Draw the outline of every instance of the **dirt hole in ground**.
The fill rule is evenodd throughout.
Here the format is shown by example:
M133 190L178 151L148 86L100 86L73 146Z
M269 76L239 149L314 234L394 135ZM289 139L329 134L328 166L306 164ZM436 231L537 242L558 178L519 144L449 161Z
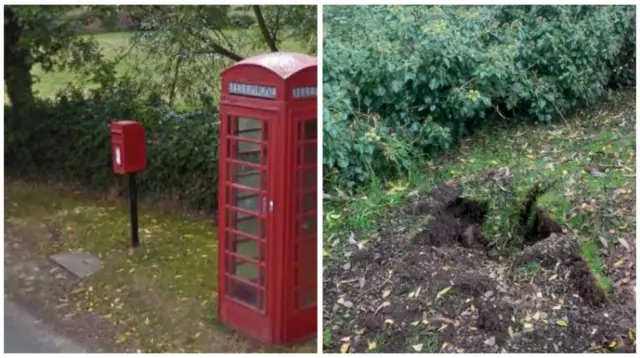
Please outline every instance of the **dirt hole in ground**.
M520 245L515 252L496 258L489 256L490 247L481 229L492 212L487 204L465 198L455 183L445 183L387 216L374 236L365 238L362 245L345 248L346 263L339 260L331 261L324 271L325 327L331 333L327 349L337 351L348 342L349 349L355 352L415 352L418 346L421 352L498 352L503 349L509 352L583 352L626 333L627 322L635 319L635 312L626 312L623 305L612 305L599 286L584 260L576 236L561 233L562 227L543 211L533 206L529 232L520 236Z
M430 220L426 220L426 226L420 230L412 239L412 243L439 247L457 245L467 248L485 250L489 244L485 237L482 228L485 219L489 213L489 207L487 203L472 200L461 196L461 191L458 187L440 186L433 191L425 201L417 204L411 213L430 216ZM523 246L529 246L546 239L555 233L562 233L562 226L542 210L536 207L531 207L534 211L532 223L523 235ZM524 212L521 216L522 227L526 225L526 219L529 215Z

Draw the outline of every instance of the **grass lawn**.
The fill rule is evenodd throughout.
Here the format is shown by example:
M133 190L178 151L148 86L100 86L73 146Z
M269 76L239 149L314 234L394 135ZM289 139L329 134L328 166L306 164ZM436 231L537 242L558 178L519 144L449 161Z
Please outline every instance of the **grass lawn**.
M324 258L326 267L342 265L349 247L355 243L363 245L377 235L376 230L385 225L395 226L391 213L393 209L433 189L440 183L450 180L461 183L463 196L469 200L488 202L490 211L482 226L485 237L491 242L500 246L508 245L513 235L508 229L509 212L498 210L504 196L503 191L473 184L478 176L486 176L489 171L497 173L507 167L509 171L509 191L522 198L532 187L536 181L555 180L556 184L538 202L538 206L552 218L577 236L584 260L602 288L608 293L636 279L620 276L618 266L626 262L635 262L635 257L617 257L619 247L635 247L636 224L635 219L636 172L635 113L635 88L616 92L613 100L591 108L582 109L567 118L548 125L527 124L482 130L463 140L453 149L440 155L405 179L386 183L374 182L358 192L339 195L329 192L330 199L324 201ZM325 329L324 336L325 345L336 347L336 338L330 330ZM534 261L525 268L525 276L538 269Z
M70 82L77 80L82 80L79 75L66 71L49 72L47 73L43 72L39 66L35 66L31 73L38 79L34 89L39 97L44 98L50 98L54 96L56 92L62 89ZM94 37L99 43L106 59L114 59L119 57L126 52L131 43L131 33L125 32L118 32L114 33L105 33L93 35L86 35ZM151 61L156 60L153 58L149 58L143 53L134 49L118 64L117 69L119 74L123 74L140 66L143 70L149 69ZM282 43L280 50L283 51L306 52L297 41L287 40ZM266 51L266 47L264 48L241 52L248 56L260 54ZM228 30L224 33L230 38L242 36L242 32L232 30ZM5 102L7 102L7 98L5 94ZM154 74L150 75L154 78Z
M35 246L42 257L61 251L82 250L97 256L103 261L104 268L87 281L81 282L77 290L70 294L77 310L94 312L123 328L124 333L113 338L116 344L133 341L145 352L255 352L263 349L215 322L217 279L217 247L216 228L208 221L180 218L157 213L152 208L142 207L140 221L141 249L130 256L125 249L130 239L128 208L124 202L119 204L87 198L79 193L13 179L5 178L5 193L6 227L23 241ZM295 347L277 350L283 352L316 352L316 342L312 341Z

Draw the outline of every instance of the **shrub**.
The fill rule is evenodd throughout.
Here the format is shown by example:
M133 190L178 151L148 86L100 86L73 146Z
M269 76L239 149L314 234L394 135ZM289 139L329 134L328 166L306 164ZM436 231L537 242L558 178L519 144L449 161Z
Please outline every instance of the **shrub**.
M116 178L111 169L109 123L115 119L134 119L140 121L145 127L147 143L148 169L139 175L139 187L141 192L180 199L195 208L213 211L217 202L217 158L219 119L215 107L197 111L177 111L152 98L146 101L139 100L142 89L125 80L105 90L94 91L88 95L77 89L70 88L58 94L54 100L40 101L28 119L18 121L10 116L6 117L5 126L5 157L7 170L22 174L39 175L43 177L74 182L100 190L113 185ZM10 113L6 107L4 113Z
M635 85L635 8L630 6L335 6L325 9L325 34L323 61L324 81L324 164L328 187L338 185L350 187L369 180L372 176L389 177L405 171L425 156L448 148L458 138L483 125L498 121L527 121L548 122L573 108L598 101L610 86Z

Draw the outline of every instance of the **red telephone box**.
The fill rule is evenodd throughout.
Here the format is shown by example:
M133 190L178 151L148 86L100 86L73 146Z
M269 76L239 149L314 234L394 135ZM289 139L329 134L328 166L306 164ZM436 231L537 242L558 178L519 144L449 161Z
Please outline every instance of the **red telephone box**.
M218 316L222 322L264 343L282 345L315 337L317 332L317 61L315 57L292 53L269 53L241 61L222 71L222 91L220 105L221 136L219 170L219 279Z

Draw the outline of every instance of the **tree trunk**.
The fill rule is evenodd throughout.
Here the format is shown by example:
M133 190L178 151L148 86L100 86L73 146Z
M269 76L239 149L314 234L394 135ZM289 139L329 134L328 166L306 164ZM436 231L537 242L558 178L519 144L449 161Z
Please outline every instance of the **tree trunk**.
M31 66L28 52L20 44L20 39L22 31L17 14L8 6L5 6L5 31L4 35L5 47L5 62L4 66L5 74L5 83L8 96L12 106L12 110L19 118L23 118L28 115L28 111L32 108L34 103L33 86L33 79L30 72Z

